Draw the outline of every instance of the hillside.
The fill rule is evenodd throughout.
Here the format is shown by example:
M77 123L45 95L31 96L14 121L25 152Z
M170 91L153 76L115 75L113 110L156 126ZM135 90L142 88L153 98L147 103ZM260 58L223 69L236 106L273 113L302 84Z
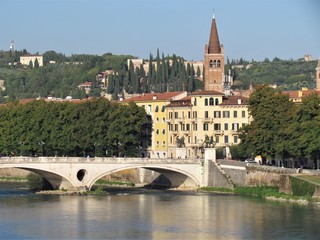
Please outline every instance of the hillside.
M302 88L300 87L306 87L310 89L315 88L316 71L315 69L317 65L317 60L307 62L302 59L296 60L281 60L276 58L272 61L266 60L262 62L255 62L257 61L248 62L242 61L240 65L240 63L235 61L229 65L229 69L231 66L234 77L234 88L243 89L248 89L251 82L254 85L268 84L269 85L277 85L280 90L297 90Z

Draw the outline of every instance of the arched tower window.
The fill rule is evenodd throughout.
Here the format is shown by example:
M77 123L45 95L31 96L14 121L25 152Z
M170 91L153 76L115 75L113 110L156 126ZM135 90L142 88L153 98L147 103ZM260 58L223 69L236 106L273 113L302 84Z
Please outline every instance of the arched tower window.
M209 104L210 106L214 105L214 99L211 97L209 100Z
M213 66L216 67L217 65L217 61L215 59L213 62Z
M218 105L219 103L219 99L217 97L215 100L215 105Z
M210 68L214 67L213 66L213 61L211 60L210 59L209 64Z
M217 63L217 67L220 68L221 64L220 60L218 60Z
M205 106L208 106L208 100L209 99L205 98Z

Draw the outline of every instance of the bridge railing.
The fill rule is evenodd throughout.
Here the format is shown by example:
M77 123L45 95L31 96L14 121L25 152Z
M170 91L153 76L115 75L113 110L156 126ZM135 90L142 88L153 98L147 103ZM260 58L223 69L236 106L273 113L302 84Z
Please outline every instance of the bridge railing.
M129 163L146 164L150 164L154 163L159 164L159 163L184 164L188 164L188 163L192 164L199 163L203 161L203 159L189 159L167 158L128 158L122 157L124 158L116 157L0 157L0 163L14 164L19 163L67 163L65 162L74 163L108 163L112 164L119 163Z

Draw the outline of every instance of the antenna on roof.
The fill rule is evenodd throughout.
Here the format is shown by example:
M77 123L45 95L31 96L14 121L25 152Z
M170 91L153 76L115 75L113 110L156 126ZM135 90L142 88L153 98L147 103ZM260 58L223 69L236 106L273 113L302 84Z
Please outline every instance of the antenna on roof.
M212 12L212 18L214 19L215 18L214 13L215 9L213 7Z

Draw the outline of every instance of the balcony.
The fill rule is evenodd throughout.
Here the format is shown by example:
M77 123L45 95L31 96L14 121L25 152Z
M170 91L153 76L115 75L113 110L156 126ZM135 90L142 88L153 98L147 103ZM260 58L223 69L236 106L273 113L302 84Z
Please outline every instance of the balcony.
M224 133L224 131L220 130L215 130L212 132L216 135L223 135Z

